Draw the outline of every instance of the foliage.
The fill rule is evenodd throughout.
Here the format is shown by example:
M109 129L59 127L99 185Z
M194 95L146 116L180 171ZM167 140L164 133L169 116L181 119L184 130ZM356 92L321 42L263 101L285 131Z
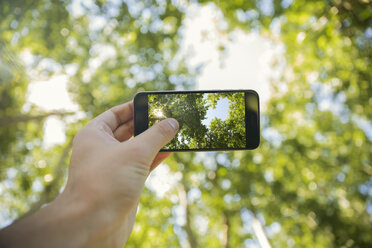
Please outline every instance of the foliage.
M261 222L273 247L372 247L371 191L372 183L372 155L371 138L367 137L366 130L371 127L372 112L371 57L371 33L372 7L369 0L304 1L218 1L203 0L194 3L197 7L212 3L221 10L228 23L227 33L237 28L258 33L274 42L285 44L285 60L274 61L273 66L283 67L283 77L278 81L272 82L273 95L262 118L262 143L258 150L247 152L209 153L176 153L161 168L170 170L168 178L174 178L174 186L162 196L156 195L150 187L145 191L140 204L139 215L127 247L181 247L241 247L257 244L252 224L256 219ZM87 121L107 108L131 99L137 91L192 88L195 69L186 66L182 58L177 57L183 20L187 7L179 1L156 0L134 1L95 1L82 7L83 14L79 14L73 1L2 0L0 4L0 48L8 53L11 49L20 58L27 52L32 54L32 60L25 64L27 74L31 73L34 80L47 79L62 73L68 75L71 93L85 115L83 119L66 125L66 144L49 148L43 147L42 134L43 118L0 126L0 204L2 225L51 199L58 193L65 179L71 138ZM31 80L23 76L15 66L9 66L9 55L0 54L0 117L32 117L44 114L34 106L25 105L26 89ZM213 125L222 125L216 120Z
M221 99L226 98L229 103L228 116L225 122L219 118L215 118L211 121L210 128L210 133L208 136L208 146L213 147L223 148L227 147L232 148L242 148L246 147L245 126L245 100L244 93L223 93L219 94L208 94L206 98L208 102L210 102L212 109L216 109L216 103Z
M157 122L156 117L156 112L158 111L166 117L172 117L179 120L179 132L177 135L165 148L172 149L182 149L204 147L205 145L204 137L208 129L202 122L206 117L205 117L208 107L206 106L206 102L203 98L203 94L198 93L196 94L185 94L173 95L169 94L149 95L149 126L151 126Z

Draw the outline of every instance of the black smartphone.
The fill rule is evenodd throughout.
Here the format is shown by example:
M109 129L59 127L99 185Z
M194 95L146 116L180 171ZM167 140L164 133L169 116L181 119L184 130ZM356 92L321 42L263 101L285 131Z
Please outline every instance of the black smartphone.
M135 136L143 132L150 127L160 121L167 118L175 118L179 123L179 131L173 140L163 147L162 151L213 151L254 149L258 147L260 140L259 95L254 90L209 90L207 91L147 91L137 93L134 99L134 130Z

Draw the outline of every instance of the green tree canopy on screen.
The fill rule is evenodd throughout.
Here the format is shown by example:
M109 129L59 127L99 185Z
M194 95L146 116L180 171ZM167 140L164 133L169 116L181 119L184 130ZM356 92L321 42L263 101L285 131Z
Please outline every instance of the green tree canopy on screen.
M179 131L176 137L164 148L171 149L197 149L210 148L214 149L219 148L246 148L245 125L245 98L244 93L231 92L227 93L219 93L167 94L149 94L148 99L149 127L163 119L172 117L178 120L179 124ZM220 118L207 113L212 110L218 111L223 115L227 116L226 121ZM228 109L220 108L216 109L218 102L221 98L227 100L225 104L228 105ZM209 118L209 123L202 123Z

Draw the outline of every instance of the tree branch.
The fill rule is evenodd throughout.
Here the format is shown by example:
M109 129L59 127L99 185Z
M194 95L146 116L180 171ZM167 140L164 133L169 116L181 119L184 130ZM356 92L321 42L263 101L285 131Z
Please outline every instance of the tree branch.
M0 118L0 126L7 126L23 122L34 121L40 121L50 116L56 115L57 116L61 116L70 115L74 114L74 112L56 111L53 111L49 112L37 115L22 115L8 116L4 116Z

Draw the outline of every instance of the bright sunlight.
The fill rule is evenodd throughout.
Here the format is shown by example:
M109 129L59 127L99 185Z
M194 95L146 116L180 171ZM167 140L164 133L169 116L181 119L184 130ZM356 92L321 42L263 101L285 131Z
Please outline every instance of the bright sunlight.
M154 115L158 118L165 118L165 116L162 110L160 109L155 109L154 111Z

